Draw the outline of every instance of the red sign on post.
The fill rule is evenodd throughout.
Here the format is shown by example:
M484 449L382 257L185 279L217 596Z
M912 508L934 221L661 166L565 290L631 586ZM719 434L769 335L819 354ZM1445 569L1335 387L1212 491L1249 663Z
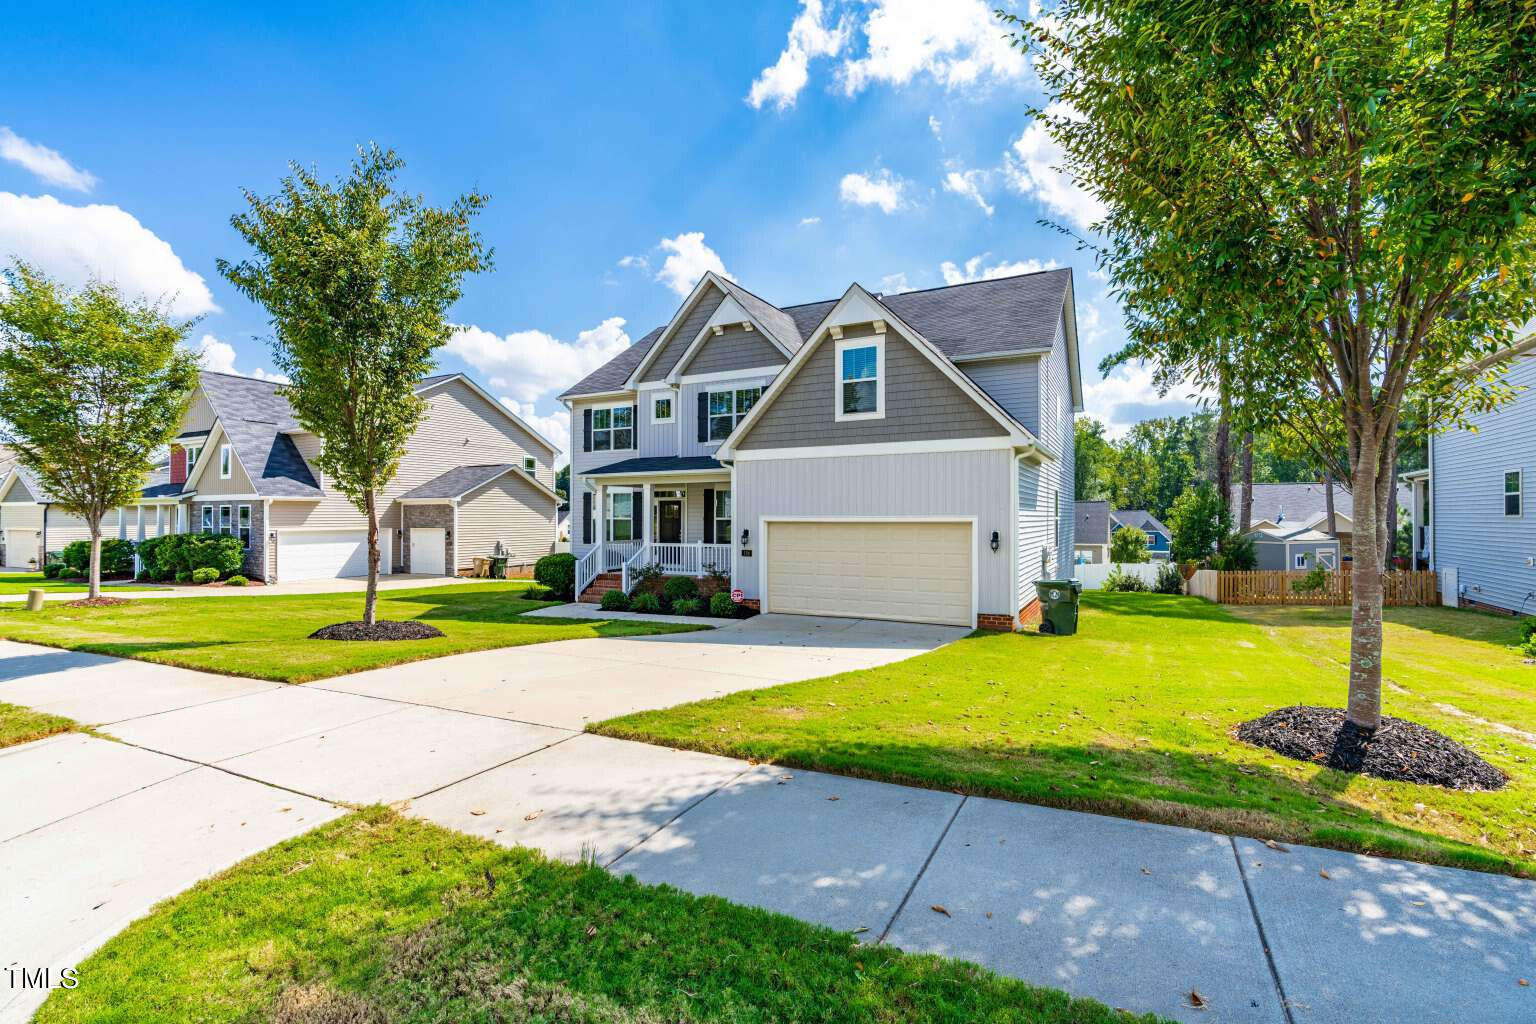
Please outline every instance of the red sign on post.
M733 602L739 604L743 601L744 594L740 587L732 590L730 595Z

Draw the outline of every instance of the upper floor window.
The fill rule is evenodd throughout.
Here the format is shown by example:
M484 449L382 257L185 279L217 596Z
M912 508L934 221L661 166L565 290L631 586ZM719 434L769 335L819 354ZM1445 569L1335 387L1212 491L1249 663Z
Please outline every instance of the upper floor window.
M1519 517L1523 515L1523 475L1522 471L1517 470L1504 473L1504 515L1510 517Z
M220 446L219 451L219 473L220 479L229 479L232 475L232 453L230 445L226 444Z
M625 450L633 448L634 425L633 420L633 407L629 405L594 409L592 413L592 451Z
M195 466L200 456L202 449L200 445L194 446L190 445L185 448L187 469L189 473Z
M524 469L525 473L531 476L536 475L537 463L535 457L524 457Z
M707 397L708 441L721 441L728 437L740 421L760 399L763 390L760 386L723 391L710 391Z
M885 406L884 336L877 336L873 338L843 339L836 343L835 353L837 372L836 420L883 418Z
M669 394L664 396L657 396L652 399L652 423L670 423L674 421L674 401L672 396Z

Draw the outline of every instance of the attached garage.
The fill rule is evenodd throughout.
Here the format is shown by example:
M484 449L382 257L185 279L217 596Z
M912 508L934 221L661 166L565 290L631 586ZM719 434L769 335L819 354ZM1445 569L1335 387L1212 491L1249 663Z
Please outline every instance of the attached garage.
M968 520L899 519L889 520L787 520L767 520L763 559L763 611L934 623L970 627L976 623L976 597L974 523Z
M286 583L307 580L366 576L368 571L367 554L367 531L321 530L279 530L277 536L277 580ZM388 530L379 529L380 575L388 574L391 561Z

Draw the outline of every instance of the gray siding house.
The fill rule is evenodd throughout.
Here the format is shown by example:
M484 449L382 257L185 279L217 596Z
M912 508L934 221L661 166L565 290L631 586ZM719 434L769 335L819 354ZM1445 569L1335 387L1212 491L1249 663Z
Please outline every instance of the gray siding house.
M613 586L630 589L640 568L727 581L743 602L766 611L1012 628L1034 612L1036 579L1070 574L1073 548L1073 414L1082 407L1071 271L1058 270L885 297L853 285L838 299L778 308L722 276L707 273L671 319L561 396L572 415L572 549L578 560L578 589L587 601Z
M1428 469L1403 476L1412 493L1409 518L1416 564L1438 572L1444 603L1519 614L1536 613L1536 509L1532 509L1532 478L1536 471L1536 357L1522 356L1507 368L1503 378L1518 391L1511 401L1492 412L1471 416L1469 428L1450 430L1430 437Z

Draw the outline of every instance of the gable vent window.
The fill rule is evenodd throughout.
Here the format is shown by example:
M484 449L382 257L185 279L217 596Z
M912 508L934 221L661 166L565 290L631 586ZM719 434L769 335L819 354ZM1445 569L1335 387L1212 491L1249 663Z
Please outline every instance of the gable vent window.
M837 372L836 421L883 418L885 409L884 336L873 338L845 339L837 341L835 352Z
M1518 470L1506 472L1504 476L1504 514L1508 517L1521 517L1523 513L1523 472Z

